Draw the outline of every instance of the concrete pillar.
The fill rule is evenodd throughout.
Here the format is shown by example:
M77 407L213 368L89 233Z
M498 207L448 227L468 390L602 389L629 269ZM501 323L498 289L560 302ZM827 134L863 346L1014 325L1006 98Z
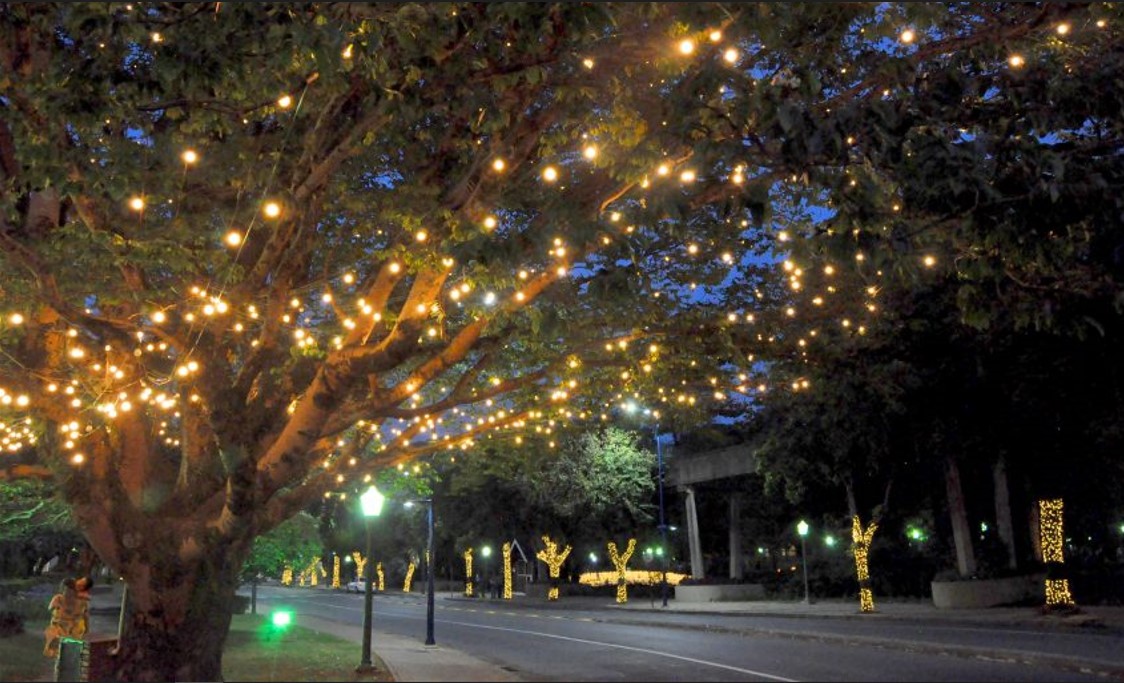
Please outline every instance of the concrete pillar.
M701 579L705 577L705 568L703 563L694 488L688 485L685 489L687 494L685 501L692 578Z
M743 555L741 525L741 511L743 499L743 493L731 493L729 501L729 578L736 580L743 579Z

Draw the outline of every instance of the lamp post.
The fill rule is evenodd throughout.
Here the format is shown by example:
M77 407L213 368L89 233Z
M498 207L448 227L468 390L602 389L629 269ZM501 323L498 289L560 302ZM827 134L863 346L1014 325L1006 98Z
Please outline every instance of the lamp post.
M806 557L805 540L809 530L809 526L804 520L800 520L797 525L797 530L801 540L801 552L803 572L804 588L804 595L803 604L810 604Z
M485 583L486 591L492 589L492 583L490 573L490 565L489 560L491 553L491 547L487 545L480 548L481 555L484 559L484 572L483 579ZM490 598L490 595L485 594L485 598Z
M435 645L434 630L435 583L434 564L435 551L434 546L434 521L433 502L432 498L415 501L408 501L405 506L409 507L418 502L424 502L427 506L427 548L426 552L427 592L426 639L424 645Z
M364 517L366 530L367 553L364 610L361 664L356 668L357 673L370 673L375 670L371 657L371 639L373 596L373 576L374 572L372 531L371 520L380 514L385 498L372 484L365 493L360 496L361 509Z

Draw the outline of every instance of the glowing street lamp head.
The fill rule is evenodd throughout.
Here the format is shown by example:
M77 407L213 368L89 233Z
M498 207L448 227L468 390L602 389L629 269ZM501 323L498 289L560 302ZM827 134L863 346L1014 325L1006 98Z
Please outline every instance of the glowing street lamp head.
M804 520L800 520L797 525L797 529L798 533L801 537L807 536L809 529L809 525Z
M369 518L378 516L381 512L385 500L385 496L379 492L375 485L371 485L364 494L360 496L361 509L364 516Z
M485 545L481 548L480 553L481 551L481 556L486 558L490 557L492 550L490 546Z

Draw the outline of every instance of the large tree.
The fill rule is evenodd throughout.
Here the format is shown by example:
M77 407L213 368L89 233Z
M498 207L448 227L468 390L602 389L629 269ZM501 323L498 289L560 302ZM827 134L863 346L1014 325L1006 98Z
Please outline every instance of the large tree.
M789 385L793 377L760 378L771 355L800 356L833 339L801 316L813 296L844 298L855 311L848 335L878 320L866 292L890 285L889 273L965 263L964 310L980 311L979 285L1003 284L1020 321L1074 322L1080 302L1120 291L1113 266L1120 92L1106 86L1119 59L1113 8L1073 5L546 3L404 4L316 3L9 3L0 8L0 178L2 182L0 392L8 450L35 444L44 461L17 473L55 477L89 543L128 582L135 607L117 662L122 679L218 679L231 595L253 539L326 494L388 467L499 436L549 441L565 426L609 412L605 400L632 396L665 412L660 423L708 414L711 401ZM815 243L790 273L761 270L791 236ZM1054 190L1083 188L1095 190L1065 208L1048 204ZM826 266L866 279L861 288L834 288ZM1062 181L1057 156L1076 161Z

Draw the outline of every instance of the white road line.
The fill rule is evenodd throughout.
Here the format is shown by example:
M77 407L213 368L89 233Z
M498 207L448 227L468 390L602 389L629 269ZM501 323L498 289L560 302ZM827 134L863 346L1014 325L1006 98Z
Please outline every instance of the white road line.
M653 650L628 646L531 631L462 622L443 620L443 623L458 625L480 629L488 629L528 635L532 635L578 643L618 649L675 659L701 665L733 671L784 683L796 683L796 679L790 679L765 673L722 664Z

